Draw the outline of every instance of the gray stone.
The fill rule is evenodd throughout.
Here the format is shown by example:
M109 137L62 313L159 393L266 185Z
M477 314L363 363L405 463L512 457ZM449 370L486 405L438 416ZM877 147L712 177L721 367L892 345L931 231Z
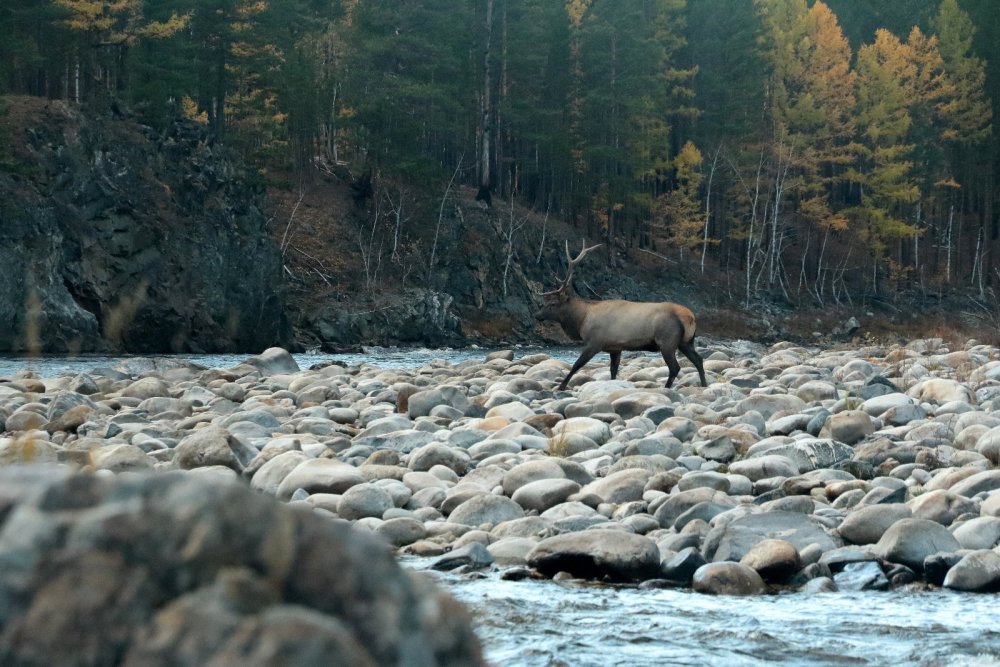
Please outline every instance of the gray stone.
M337 506L337 514L343 518L352 521L368 517L374 517L381 518L386 511L395 506L392 497L386 489L371 483L364 483L355 485L344 491Z
M974 518L952 527L952 533L963 548L980 550L993 548L1000 544L1000 517L984 516Z
M755 570L766 583L784 583L801 568L800 559L798 551L794 545L782 539L767 539L757 542L738 562Z
M709 562L732 560L738 561L755 545L762 540L775 538L787 541L800 550L813 543L819 544L824 551L841 546L826 531L821 523L811 516L795 512L770 512L749 514L724 524L713 527L705 538L703 554Z
M951 525L955 518L963 514L978 514L978 507L976 503L964 496L944 490L933 490L918 496L907 503L911 510L914 518L931 520L946 526Z
M310 459L302 462L289 472L279 484L276 495L280 500L288 500L297 489L302 489L309 493L327 493L342 494L353 486L367 482L366 478L353 466L331 459Z
M1000 554L993 550L982 550L970 553L966 555L948 571L943 583L945 587L955 590L977 592L993 592L1000 591Z
M244 466L250 462L256 454L256 450L251 451L232 439L228 431L218 426L208 426L196 430L180 441L175 450L174 462L181 468L188 469L205 466L220 465L228 467L237 472L242 472Z
M695 573L692 580L693 589L697 592L718 595L731 595L735 596L758 595L765 591L765 585L760 575L753 569L738 562L717 562L704 564Z
M265 377L282 374L296 373L301 370L289 352L283 348L277 347L272 347L265 350L259 355L248 358L245 363L257 369Z
M486 546L478 542L473 542L457 548L435 560L430 567L435 570L453 570L461 567L469 570L482 569L488 567L494 563L495 559Z
M899 520L888 529L873 549L874 554L890 562L901 563L918 572L922 571L924 561L927 556L940 552L954 552L962 547L952 534L941 524L927 519L909 518Z
M445 466L459 475L463 475L468 471L470 463L470 456L466 451L440 443L433 442L413 450L409 455L407 466L410 470L419 471L427 471L437 465Z
M489 494L479 494L462 503L449 514L449 521L454 523L477 527L483 524L495 525L522 517L524 513L523 509L514 501L506 497Z
M5 595L0 661L13 665L124 665L128 667L171 665L276 664L304 667L320 662L334 664L485 665L469 619L454 601L399 567L384 543L340 523L291 509L238 483L200 479L190 474L136 474L114 477L0 471L0 489L14 501L0 535L0 580L5 591L19 590L18 595ZM33 539L23 530L11 533L22 516L45 533L45 539Z
M597 479L581 488L580 492L585 494L592 493L598 496L605 502L618 504L641 499L647 482L653 474L651 470L633 468L611 473L606 477Z
M898 503L878 504L862 507L850 512L837 529L839 533L847 542L860 545L877 543L888 528L898 521L912 516L912 511L907 505Z
M543 540L528 554L527 561L530 566L548 576L564 571L581 578L592 579L608 579L612 581L639 581L659 576L660 566L659 551L653 541L646 537L618 530L591 530L553 536Z
M682 549L661 563L661 576L668 580L690 585L696 571L706 563L696 546L690 546Z
M125 444L119 444L92 450L91 455L91 461L95 468L107 470L117 473L129 471L138 471L151 469L155 462L141 449L133 445Z
M845 444L852 445L866 436L875 432L875 426L865 410L847 410L830 415L819 434L823 437L831 438Z
M544 479L528 483L520 487L514 492L512 499L525 510L534 510L541 513L565 501L573 494L580 491L580 485L568 479Z
M833 577L838 589L842 591L867 591L872 590L881 591L889 588L889 581L879 564L873 561L861 561L846 564L842 570Z
M733 462L729 467L730 473L744 476L754 482L763 479L778 477L792 477L799 474L799 469L797 464L787 456L768 453Z

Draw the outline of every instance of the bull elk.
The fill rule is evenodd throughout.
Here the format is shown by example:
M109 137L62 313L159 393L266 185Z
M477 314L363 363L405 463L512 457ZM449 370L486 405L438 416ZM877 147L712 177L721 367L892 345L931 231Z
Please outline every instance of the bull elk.
M687 307L673 303L635 302L620 300L593 301L579 298L574 292L571 282L574 269L587 254L601 245L582 247L575 259L571 257L567 240L566 253L568 264L567 276L558 288L540 295L545 302L536 315L536 319L557 321L567 335L584 343L584 348L568 374L559 386L560 391L565 389L573 375L599 352L609 352L611 378L616 379L622 351L660 351L669 369L669 377L665 387L671 387L681 368L674 353L679 350L693 363L698 372L702 386L707 386L702 359L694 347L696 323L694 315Z

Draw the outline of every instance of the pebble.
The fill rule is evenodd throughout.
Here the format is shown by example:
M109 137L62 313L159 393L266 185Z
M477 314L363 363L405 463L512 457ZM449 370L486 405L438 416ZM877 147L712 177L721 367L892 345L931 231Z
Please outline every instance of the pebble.
M113 475L175 470L241 478L256 492L303 506L375 532L394 548L426 556L482 546L456 569L529 566L544 575L621 581L668 580L708 592L763 592L763 583L809 590L870 590L924 576L924 562L933 563L927 575L966 591L993 588L993 558L982 556L958 567L968 556L996 548L1000 531L1000 404L989 390L1000 378L997 349L949 350L936 338L907 345L831 350L780 343L772 346L711 341L703 352L712 386L697 388L689 375L667 391L662 360L649 356L625 356L618 380L607 380L606 363L594 362L578 374L569 391L556 391L568 364L539 353L520 357L511 351L457 364L439 361L409 370L363 365L302 370L285 351L275 348L230 369L164 368L132 358L109 372L41 381L29 376L0 380L0 465L51 462ZM840 548L872 549L847 576L835 557ZM837 561L840 580L823 575Z

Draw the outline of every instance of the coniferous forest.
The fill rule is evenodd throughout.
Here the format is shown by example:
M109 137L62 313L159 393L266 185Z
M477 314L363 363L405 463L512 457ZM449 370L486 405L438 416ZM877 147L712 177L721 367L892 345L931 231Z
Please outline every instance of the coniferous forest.
M624 252L648 252L700 272L722 275L740 302L776 297L824 305L912 290L988 293L1000 284L1000 223L997 216L1000 144L993 129L1000 95L1000 11L993 0L827 0L422 0L6 0L0 10L0 93L62 100L103 113L120 108L154 128L181 114L205 124L214 140L229 146L261 174L289 173L306 180L312 170L348 165L352 171L439 194L453 182L479 190L479 199L519 204Z

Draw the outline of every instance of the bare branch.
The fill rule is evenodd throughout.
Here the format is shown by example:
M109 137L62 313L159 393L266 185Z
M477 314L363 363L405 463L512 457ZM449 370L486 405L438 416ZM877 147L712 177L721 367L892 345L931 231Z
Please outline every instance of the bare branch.
M294 221L296 213L304 198L304 189L300 189L298 199L292 210L281 241L279 246L283 258L291 240L291 231Z

